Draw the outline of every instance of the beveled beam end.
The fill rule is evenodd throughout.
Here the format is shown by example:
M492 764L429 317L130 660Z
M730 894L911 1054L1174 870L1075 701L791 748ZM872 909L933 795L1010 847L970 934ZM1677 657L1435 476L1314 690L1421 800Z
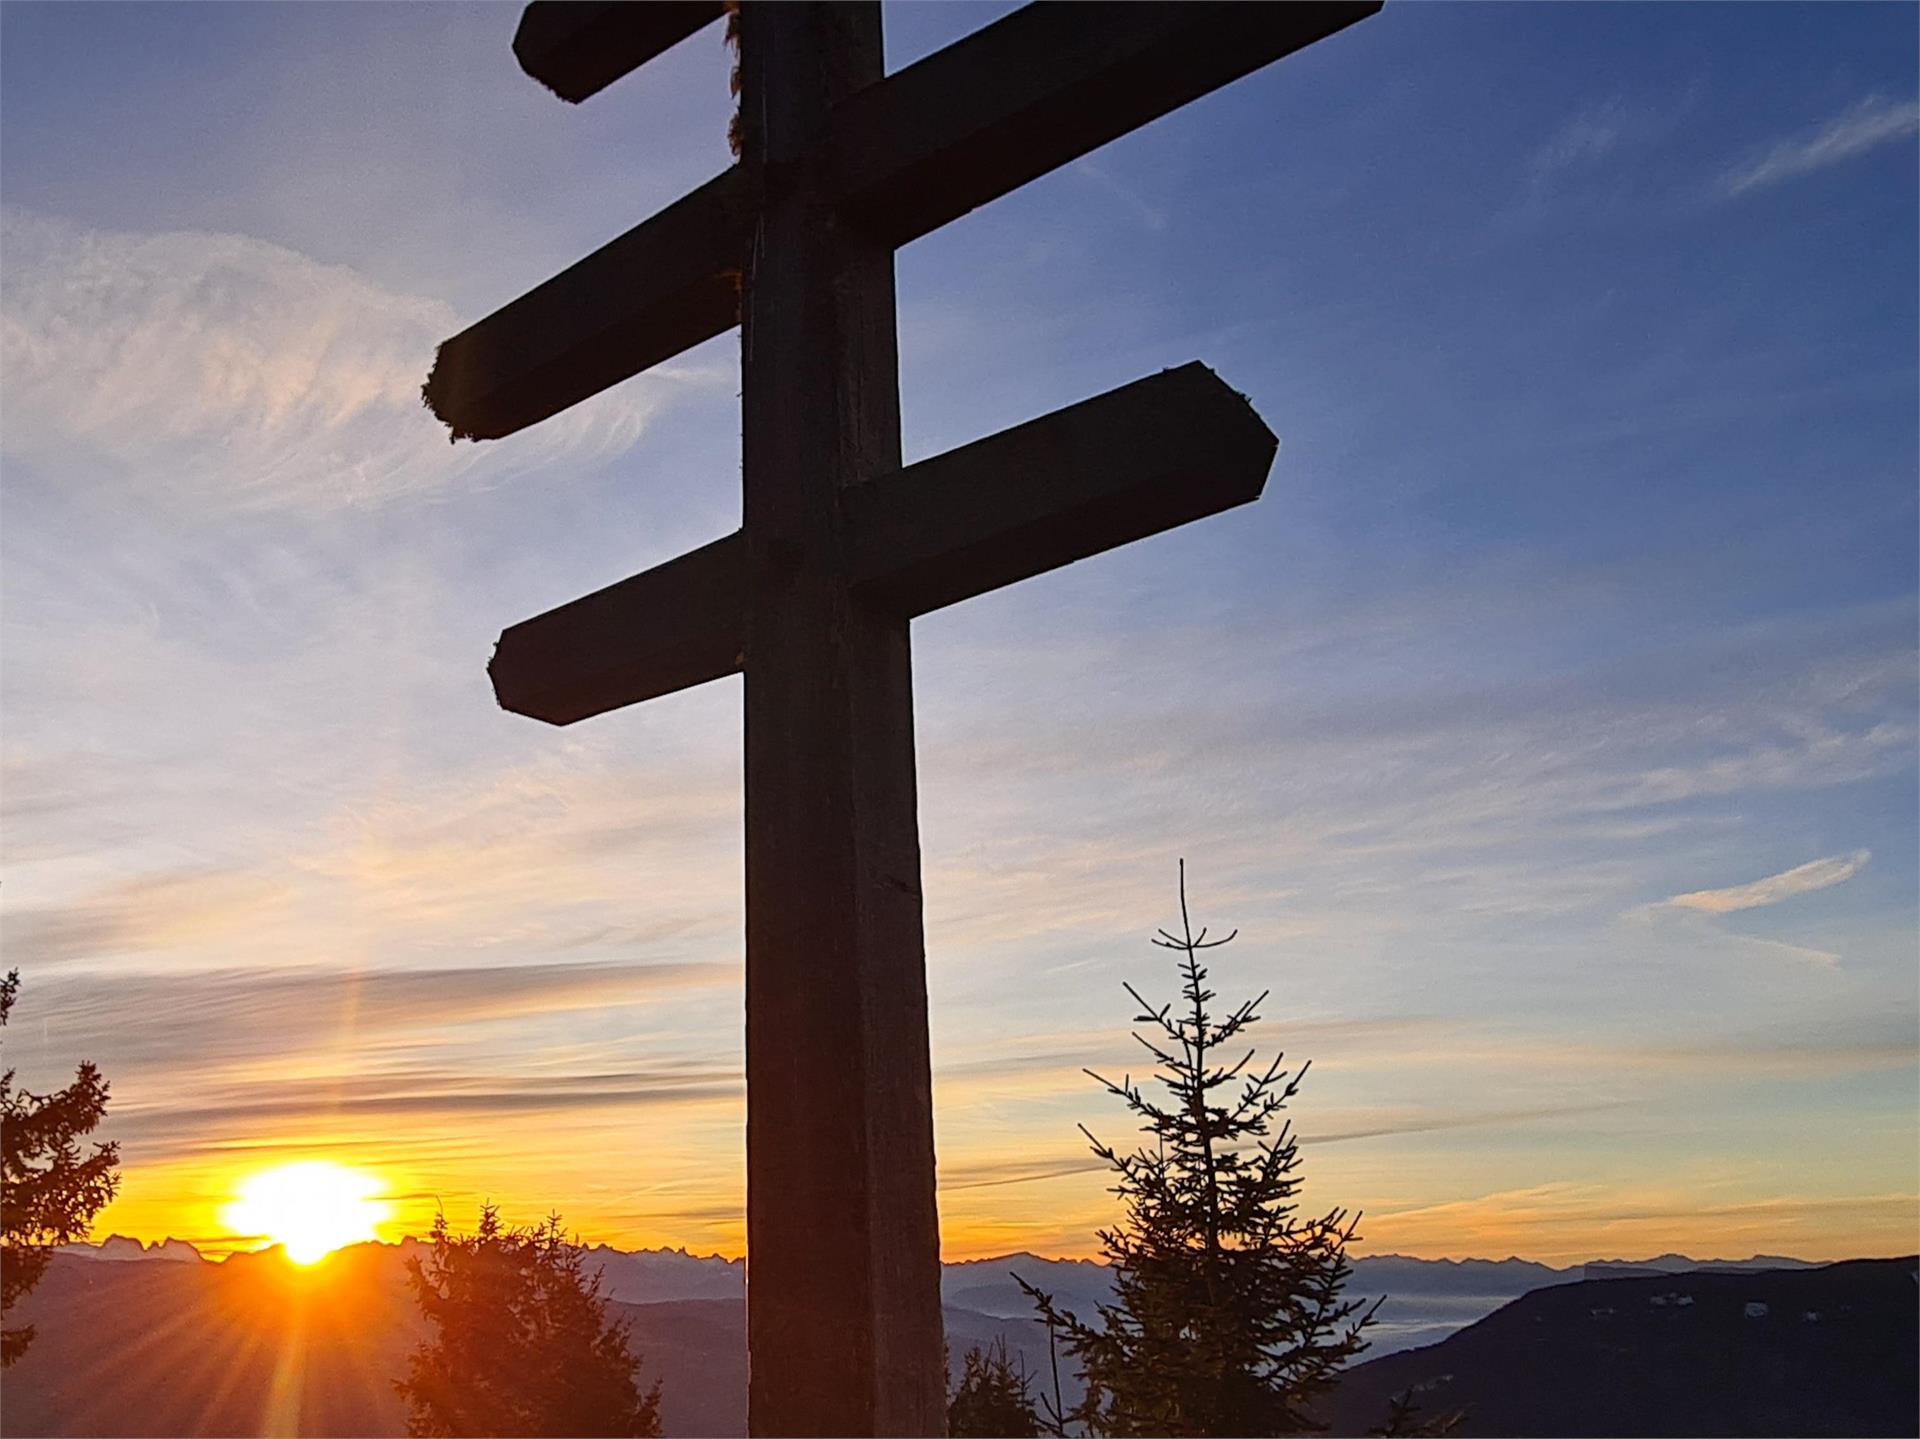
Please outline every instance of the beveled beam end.
M524 72L570 103L580 103L724 14L723 0L565 0L534 0L525 8L514 37L512 49Z
M560 726L740 671L745 632L746 558L744 538L737 532L649 570L506 629L501 635L488 669L498 703L508 711Z
M849 556L856 582L868 597L908 615L919 615L1255 500L1261 494L1279 443L1245 398L1204 365L1191 361L845 491L849 522Z

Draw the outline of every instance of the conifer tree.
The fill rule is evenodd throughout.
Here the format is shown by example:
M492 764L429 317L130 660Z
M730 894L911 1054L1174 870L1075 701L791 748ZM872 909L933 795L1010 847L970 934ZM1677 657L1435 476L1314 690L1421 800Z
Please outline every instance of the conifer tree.
M0 1316L11 1315L15 1305L41 1278L56 1246L85 1239L95 1215L111 1200L118 1186L116 1142L97 1143L84 1155L80 1143L103 1119L110 1087L92 1063L80 1064L73 1084L46 1095L15 1088L13 1068L0 1073ZM34 1326L0 1327L0 1368L11 1364L29 1347ZM0 1028L5 1026L18 990L18 971L10 971L0 982Z
M1410 1388L1389 1400L1389 1411L1384 1421L1369 1431L1369 1439L1447 1439L1468 1417L1465 1409L1426 1415L1412 1397L1414 1390Z
M984 1349L974 1345L963 1358L963 1373L948 1405L948 1433L951 1439L1026 1439L1039 1433L1038 1417L1030 1391L1032 1376L1010 1359L1003 1335Z
M409 1434L429 1436L658 1436L659 1384L640 1392L627 1321L609 1320L599 1272L587 1273L582 1248L565 1237L557 1214L529 1230L504 1226L494 1205L486 1204L474 1235L452 1234L443 1213L436 1217L427 1258L408 1258L408 1276L418 1303L435 1334L410 1356L409 1374L394 1385L407 1402Z
M1128 1076L1116 1083L1087 1071L1137 1117L1149 1143L1125 1153L1083 1128L1095 1154L1114 1171L1125 1217L1098 1237L1114 1276L1115 1300L1099 1306L1099 1324L1086 1322L1022 1280L1040 1313L1078 1362L1087 1392L1066 1415L1047 1405L1055 1433L1072 1424L1105 1435L1278 1435L1315 1429L1309 1403L1362 1348L1372 1309L1342 1296L1357 1219L1338 1207L1313 1217L1299 1213L1300 1158L1289 1121L1273 1128L1307 1072L1282 1070L1282 1054L1261 1069L1251 1049L1232 1059L1267 993L1217 1017L1202 955L1236 937L1210 940L1189 921L1182 862L1180 874L1181 932L1160 931L1152 943L1180 954L1180 1004L1152 1005L1127 985L1147 1032L1134 1034L1153 1057L1163 1096L1148 1094Z

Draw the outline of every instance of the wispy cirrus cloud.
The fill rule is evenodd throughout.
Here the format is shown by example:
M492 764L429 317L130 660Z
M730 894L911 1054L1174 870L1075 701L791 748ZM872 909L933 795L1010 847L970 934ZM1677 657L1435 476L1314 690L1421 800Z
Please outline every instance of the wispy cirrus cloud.
M582 1110L630 1111L653 1106L744 1100L744 1075L720 1066L664 1064L647 1069L604 1074L568 1074L551 1076L481 1075L460 1072L406 1071L308 1079L254 1079L243 1096L203 1091L184 1102L125 1106L115 1117L115 1132L128 1139L173 1138L197 1129L204 1137L237 1132L259 1133L291 1126L390 1121L406 1116L453 1120L475 1115L497 1118L520 1113L553 1114Z
M1479 1110L1395 1108L1345 1116L1351 1124L1332 1123L1324 1129L1311 1124L1298 1124L1300 1144L1317 1145L1479 1128L1502 1130L1626 1107L1628 1100L1607 1099L1560 1104ZM993 1187L1042 1181L1107 1170L1107 1164L1081 1150L1038 1155L1023 1154L943 1167L940 1180L943 1191ZM1116 1147L1127 1150L1123 1141Z
M246 869L199 867L121 879L86 897L58 905L8 911L4 928L11 951L38 966L205 945L213 939L256 936L261 927L284 917L291 892L285 883Z
M7 263L0 289L0 350L8 380L8 455L71 465L80 456L155 497L176 495L228 511L320 512L433 492L457 477L616 454L637 440L675 381L669 367L529 433L488 449L454 448L420 402L420 386L438 342L462 326L444 301L390 291L344 266L323 264L283 246L244 235L194 232L135 233L97 230L41 215L9 211L0 220Z
M328 1060L343 1048L371 1058L432 1038L443 1043L465 1026L592 1014L660 1003L692 989L735 984L738 966L708 960L469 964L417 969L303 966L102 973L78 971L33 976L21 999L26 1024L7 1041L26 1071L43 1064L50 1075L76 1055L97 1058L123 1078L159 1075L172 1084L192 1075L257 1077L263 1067ZM183 1055L181 1036L191 1034L191 1047Z
M8 953L29 967L185 964L205 968L326 963L345 953L379 964L444 963L452 956L572 957L640 952L691 944L725 954L737 919L739 787L730 763L694 762L676 751L610 767L600 747L578 743L520 765L439 771L369 789L350 789L307 827L283 821L279 852L249 852L244 841L227 838L223 858L86 881L27 873L0 918ZM635 892L634 869L678 876L669 894ZM110 787L88 801L110 812L114 793ZM35 832L31 814L15 825Z
M1049 1155L973 1161L969 1163L942 1166L939 1179L941 1192L946 1192L1021 1184L1102 1171L1107 1167L1104 1162L1081 1152L1068 1151Z
M1769 905L1845 882L1864 869L1871 859L1870 851L1862 849L1846 855L1824 857L1745 884L1678 894L1664 902L1669 906L1712 914L1725 914Z
M1665 143L1699 101L1701 88L1696 84L1676 94L1654 96L1617 93L1584 101L1555 127L1526 156L1523 167L1524 185L1518 214L1535 216L1584 192L1579 208L1610 207L1637 194L1645 196L1659 167L1644 164L1645 151Z
M1589 1115L1626 1106L1624 1099L1603 1100L1471 1111L1406 1109L1384 1112L1355 1126L1318 1132L1308 1129L1301 1134L1302 1142L1319 1144L1434 1133L1473 1128L1509 1129L1542 1121Z
M1614 96L1598 104L1588 106L1572 117L1534 151L1527 164L1528 177L1536 192L1546 186L1559 174L1602 159L1616 149L1628 135L1633 125L1633 113L1623 97Z
M1661 645L1578 674L1488 678L1458 673L1383 699L1309 682L1319 657L1266 632L1166 632L1115 656L1083 641L1084 654L1026 634L992 656L992 668L1018 675L1013 699L976 716L965 695L928 706L921 780L937 842L928 846L929 928L940 944L1049 943L1054 935L1110 933L1111 916L1136 912L1173 860L1163 835L1196 835L1195 814L1205 814L1203 869L1210 897L1266 934L1345 942L1359 926L1404 922L1417 913L1422 932L1492 915L1610 923L1628 905L1673 894L1664 876L1720 854L1736 797L1810 793L1909 769L1915 729L1903 710L1915 670L1904 611L1825 617L1821 624ZM1329 617L1328 632L1349 657L1399 654L1393 637L1422 623L1401 611ZM1215 709L1169 722L1156 708L1184 669L1223 675ZM1124 663L1135 693L1076 714L1074 688ZM1267 880L1253 886L1266 912L1256 916L1233 886L1279 868L1292 892L1280 906ZM1453 596L1461 623L1511 624L1462 595ZM1424 608L1427 622L1451 608L1438 597ZM1271 778L1251 790L1236 779L1255 772Z
M1074 163L1073 172L1089 180L1116 198L1136 215L1142 227L1150 232L1158 233L1166 230L1168 219L1165 208L1148 203L1136 189L1115 176L1109 167L1086 158Z
M1809 129L1776 141L1769 148L1724 172L1714 186L1719 195L1730 198L1806 175L1858 156L1881 145L1905 138L1920 130L1920 101L1891 101L1877 94L1869 95L1845 111Z

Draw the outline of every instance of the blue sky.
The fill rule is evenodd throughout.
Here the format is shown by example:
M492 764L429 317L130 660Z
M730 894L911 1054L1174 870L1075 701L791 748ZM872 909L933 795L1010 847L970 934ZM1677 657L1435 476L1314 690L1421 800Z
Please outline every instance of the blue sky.
M1365 1208L1373 1248L1577 1258L1677 1248L1841 1254L1910 1247L1920 1218L1920 980L1916 980L1916 11L1908 5L1400 5L911 244L898 258L906 452L917 459L1191 358L1247 393L1283 444L1262 502L919 621L916 674L943 1211L950 1252L1087 1251L1109 1203L1072 1126L1116 1121L1078 1069L1128 1063L1121 980L1171 987L1146 936L1172 913L1175 857L1187 856L1200 915L1244 932L1216 970L1225 993L1273 988L1264 1039L1315 1062L1297 1109L1316 1200ZM435 344L726 166L727 60L715 27L577 109L560 104L513 65L514 6L10 5L0 8L0 153L7 961L24 972L9 1061L46 1083L84 1050L111 1075L129 1179L108 1226L209 1237L238 1167L324 1151L375 1168L408 1203L560 1205L597 1239L737 1248L740 1227L739 691L731 680L557 732L494 709L483 665L501 627L715 537L739 523L736 337L727 335L507 442L453 448L416 400ZM914 3L886 9L890 64L908 64L1008 7Z

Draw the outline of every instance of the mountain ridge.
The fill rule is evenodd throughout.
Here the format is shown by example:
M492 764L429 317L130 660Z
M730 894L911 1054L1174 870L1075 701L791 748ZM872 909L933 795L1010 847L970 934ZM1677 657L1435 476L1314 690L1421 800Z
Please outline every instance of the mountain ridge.
M1463 1434L1912 1433L1913 1259L1753 1272L1702 1271L1555 1284L1526 1293L1435 1343L1356 1364L1335 1396L1335 1433L1363 1433L1385 1419L1387 1398L1411 1389L1430 1413L1473 1407ZM252 1251L219 1263L112 1263L57 1254L40 1286L23 1302L21 1318L40 1330L30 1349L7 1374L5 1433L50 1435L376 1435L400 1432L405 1422L391 1383L426 1330L407 1287L401 1245L363 1244L338 1251L330 1263L299 1269L274 1251ZM669 1435L739 1435L745 1426L745 1305L738 1295L611 1305L630 1323L644 1378L666 1380L663 1421ZM943 1308L952 1365L972 1346L1002 1337L1029 1373L1046 1374L1046 1335L1029 1318L999 1317L949 1304ZM668 1269L731 1268L668 1251ZM1061 1377L1069 1405L1078 1392L1070 1372ZM1906 1402L1906 1429L1887 1418ZM1470 1300L1441 1297L1463 1314Z
M1458 1435L1912 1435L1920 1431L1920 1315L1915 1306L1916 1257L1907 1256L1766 1269L1706 1268L1591 1279L1536 1289L1434 1344L1366 1360L1349 1368L1319 1413L1338 1434L1365 1432L1397 1395L1410 1394L1427 1420L1462 1413Z

